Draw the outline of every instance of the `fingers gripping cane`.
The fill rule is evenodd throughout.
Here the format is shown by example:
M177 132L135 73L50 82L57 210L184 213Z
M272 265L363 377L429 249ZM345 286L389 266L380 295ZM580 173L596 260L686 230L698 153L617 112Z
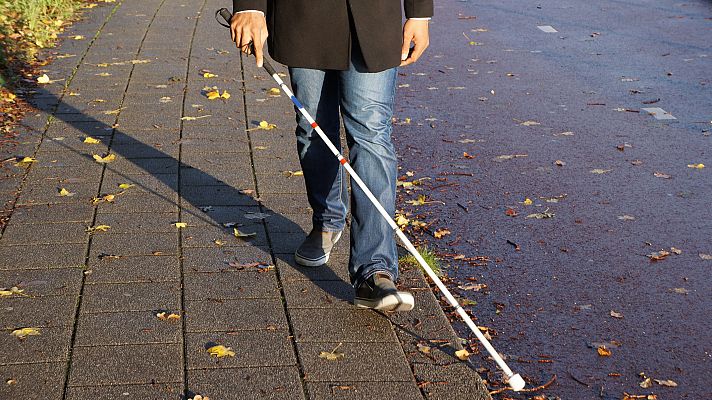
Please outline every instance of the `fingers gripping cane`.
M265 59L262 64L264 68L279 85L306 119L349 174L352 180L356 182L382 216L387 222L408 250L416 259L452 306L479 340L507 377L508 383L515 392L524 388L525 382L519 374L514 374L462 307L449 291L393 220L344 157L333 144L276 72L269 62ZM230 27L231 14L226 8L222 8L216 12L216 18L221 25ZM218 15L227 23L224 23L218 19Z

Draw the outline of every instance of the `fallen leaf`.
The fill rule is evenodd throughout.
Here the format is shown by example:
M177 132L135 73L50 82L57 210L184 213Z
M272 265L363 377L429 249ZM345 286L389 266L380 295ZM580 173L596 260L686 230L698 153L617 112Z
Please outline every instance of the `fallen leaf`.
M43 75L37 78L37 83L44 84L50 83L50 79L47 74L43 74Z
M97 144L101 143L101 141L92 137L88 136L84 139L84 141L82 142L89 144Z
M494 158L493 161L498 162L500 162L517 158L528 157L528 155L526 154L513 154L509 155L501 155Z
M418 343L417 346L418 351L419 351L424 354L430 354L431 350L431 347Z
M642 388L647 388L645 389L652 387L653 385L652 379L648 377L645 377L644 380L639 383L639 386Z
M177 222L173 224L175 225L173 226L176 226L178 228L185 228L187 227L187 223L183 222Z
M40 335L39 329L37 328L26 327L26 328L17 329L12 331L11 334L12 335L20 339L24 339L29 336L36 336Z
M416 206L422 205L426 204L426 196L424 195L419 195L417 199L415 200L411 200L405 202L407 203Z
M69 191L65 188L61 188L59 191L58 196L63 197L71 197L75 195L76 194Z
M625 221L630 221L635 220L635 217L634 217L630 215L620 215L622 216L618 216L617 219Z
M211 100L217 99L221 97L219 90L212 90L205 93L205 95L206 97Z
M409 224L409 220L403 215L402 214L398 214L396 217L396 224L402 228L408 225Z
M608 357L611 356L612 352L612 351L605 346L603 345L597 347L597 351L599 355L600 356L604 357Z
M565 166L566 164L566 162L562 160L556 160L554 163L555 165L560 166Z
M684 288L673 288L672 290L674 293L687 295L689 292L689 290Z
M269 130L273 129L277 127L275 124L267 123L269 122L262 120L259 124L259 129Z
M303 172L302 170L294 171L288 170L286 171L282 171L282 174L287 177L298 176L303 176Z
M26 167L33 163L37 162L37 160L35 158L31 157L23 157L21 160L16 163L15 162L15 166L20 167Z
M467 159L473 159L477 156L472 155L468 154L470 153L464 152L463 153L463 157Z
M233 228L233 233L235 237L240 238L244 238L256 236L256 233L245 233L240 231L236 228Z
M207 349L207 351L210 355L211 356L215 356L219 358L226 357L226 356L233 357L235 356L235 354L230 347L226 347L222 345L217 345L211 347Z
M3 288L4 289L0 289L0 297L9 297L13 295L21 295L24 291L24 289L19 289L18 287L14 286L8 290Z
M519 125L524 126L534 126L541 125L539 122L533 121L528 120L528 121L521 122Z
M671 247L670 252L675 254L678 255L682 254L682 250L678 249L674 247Z
M217 76L219 75L208 72L204 72L203 75L204 78L210 78L219 77Z
M459 350L455 351L455 356L459 359L463 361L467 361L470 355L470 353L465 349L461 349L463 350Z
M280 89L275 87L276 88L273 88L269 89L268 94L274 96L279 96L281 93Z
M518 214L515 210L511 208L507 208L505 212L506 215L512 217L516 217Z
M664 380L654 379L655 382L659 385L669 387L677 387L678 385L675 381L671 380Z
M696 163L698 164L688 164L687 167L690 168L697 169L701 169L705 168L705 165L701 163Z
M86 232L90 233L99 232L105 232L109 230L111 226L107 225L99 225L92 227L88 227L86 230Z
M664 259L670 255L671 253L665 250L660 250L660 251L652 253L647 255L647 257L649 257L651 261L659 261Z
M71 37L73 40L83 40L85 37L82 35L75 35Z
M220 96L221 98L225 99L229 99L231 96L226 89Z
M195 117L191 116L187 116L181 117L181 120L186 121L193 121L212 116L213 115L207 114L209 115L204 115Z
M596 174L604 174L612 171L612 169L594 169L589 172Z
M556 215L554 213L550 212L548 208L543 212L541 213L536 213L530 214L526 216L527 219L531 218L540 219L545 219L552 218Z
M94 160L99 163L109 163L115 160L116 156L115 154L107 154L106 156L102 156L98 155L94 154L96 155L93 155Z
M610 312L610 316L614 318L622 319L623 317L623 315L619 313L612 310Z
M712 260L712 255L709 254L699 253L699 257L703 260Z
M480 291L480 290L488 288L486 284L468 284L466 285L459 285L458 288L462 290Z
M529 198L525 198L525 199L522 203L523 205L528 206L533 204L533 201Z
M94 74L97 76L106 77L113 75L111 73L105 72L103 72L101 73Z
M121 189L128 189L135 186L134 184L124 183L122 183L117 186Z
M434 237L439 239L447 235L451 234L451 233L448 229L444 228L439 228L441 229L437 229L433 234Z
M322 351L319 353L319 357L323 359L325 359L329 361L334 361L345 358L345 354L341 352L337 352L337 351L342 345L342 343L340 343L330 352Z
M656 177L664 179L670 179L671 177L672 176L661 172L657 172L657 171L652 174Z
M156 314L156 316L159 320L168 321L175 320L179 320L181 315L173 313L169 313L164 311L165 312L160 312Z

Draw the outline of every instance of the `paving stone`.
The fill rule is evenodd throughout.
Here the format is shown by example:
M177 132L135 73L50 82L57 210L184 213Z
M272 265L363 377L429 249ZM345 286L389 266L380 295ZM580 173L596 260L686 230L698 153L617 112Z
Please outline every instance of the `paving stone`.
M15 286L24 290L23 294L34 297L43 296L70 295L79 295L83 272L78 268L54 268L52 269L16 270L10 271L0 271L0 287L9 288Z
M297 361L288 331L284 330L276 331L258 330L256 331L220 332L210 333L192 333L187 335L187 356L189 369L248 367L271 366L287 366L296 365ZM210 356L206 349L216 345L222 345L231 348L235 353L235 357L220 357Z
M262 225L261 219L250 219L248 214L254 214L262 212L258 206L195 206L184 202L182 205L182 212L183 222L187 222L191 226L199 226L208 225L223 226L224 223L235 223L244 228L251 228L255 225ZM272 214L270 213L268 218L272 218Z
M287 305L290 309L301 308L325 308L350 309L354 307L353 302L354 290L350 283L342 281L332 280L321 280L317 281L303 280L293 280L284 282L284 288Z
M260 186L261 193L260 197L264 206L269 208L275 212L287 214L300 214L307 213L311 215L312 212L307 199L306 192L293 193L287 194L279 194L268 192L262 194L262 181L258 181L258 185Z
M161 157L149 158L129 159L117 157L117 160L111 163L110 168L113 171L128 175L134 175L148 174L152 175L157 174L176 174L178 171L178 162L175 158L168 156L163 156Z
M237 246L235 247L195 248L183 248L183 264L185 273L208 272L232 271L234 269L228 265L232 261L240 264L260 262L258 263L272 264L272 260L269 249L251 246Z
M304 267L295 263L293 253L285 254L274 254L277 258L277 262L276 266L280 273L281 280L285 283L293 281L305 280L312 281L335 281L350 282L348 272L348 254L333 254L327 264L317 267Z
M112 145L111 151L127 159L148 159L166 157L177 159L179 155L179 146L176 144L162 144L154 145L146 144L138 140L129 141L126 137L123 142Z
M138 232L147 233L175 233L177 228L173 223L178 222L178 212L169 212L167 213L130 213L126 214L118 213L113 213L109 214L103 213L97 215L96 225L109 225L112 233L134 233Z
M230 170L215 165L205 166L198 168L184 162L181 169L181 186L188 186L226 185L238 190L245 189L254 189L255 185L253 176L248 170L240 173Z
M6 229L0 241L3 245L10 244L29 244L33 243L44 244L79 243L84 243L88 240L86 230L87 224L82 222L68 222L64 223L26 224L9 224Z
M185 303L186 331L191 332L204 332L273 329L287 329L287 322L282 304L279 299L240 299L236 300L220 300L190 301Z
M85 136L100 137L112 135L114 129L105 124L94 121L84 122L74 122L70 123L54 119L47 130L47 137L70 137Z
M133 345L90 347L78 347L74 349L72 357L73 359L69 379L69 386L98 385L108 385L181 382L183 378L183 363L181 355L181 344L149 344L147 345Z
M279 174L274 173L268 174L257 174L257 181L258 181L261 194L295 194L306 193L304 178L299 176L285 177L287 176L282 175L280 170Z
M207 225L199 226L190 226L181 229L182 239L182 245L185 247L212 247L216 246L216 240L222 242L224 246L267 246L266 233L262 224L250 223L247 225L237 227L240 232L247 234L254 234L256 235L243 238L237 238L234 234L233 228L226 228Z
M185 300L223 299L262 298L280 298L280 292L277 279L273 271L260 272L255 268L249 268L243 271L191 274L185 274L184 280Z
M36 336L30 336L24 339L19 339L5 332L0 337L0 348L2 348L2 352L0 352L0 364L34 363L58 361L66 361L68 356L72 331L72 326L61 327L39 328L40 335Z
M84 290L81 313L104 312L135 311L175 310L180 309L180 282L155 282L150 283L104 284L94 284L86 285Z
M136 344L159 343L181 343L181 322L176 320L164 321L158 319L154 311L142 311L140 312L117 312L86 314L81 314L79 318L76 335L75 346L90 346ZM179 310L165 310L171 312L176 312L180 314Z
M43 268L55 268L85 266L86 244L34 244L32 245L12 245L0 246L0 270L30 269Z
M412 374L399 343L366 343L344 342L326 342L310 343L297 343L298 350L305 377L305 381L310 382L352 381L408 381L412 379ZM332 352L340 343L344 343L336 351L345 354L341 360L331 361L318 357L321 352Z
M294 330L296 342L331 342L335 341L344 342L398 342L388 319L382 315L369 310L349 309L295 309L289 308L290 320Z
M283 399L287 400L304 399L303 391L299 376L299 371L297 367L274 367L266 368L257 368L216 369L194 370L188 371L188 386L191 393L200 394L200 393L224 400L261 400L265 399L276 400Z
M178 179L178 174L128 175L118 173L108 170L104 176L101 187L101 193L118 193L122 191L117 185L126 183L134 185L125 191L125 195L156 195L170 199L177 199Z
M16 329L26 327L39 327L72 326L74 322L77 300L76 296L49 296L33 298L25 297L3 299L3 306L0 310L0 327L3 329Z
M428 385L423 388L427 399L460 399L487 400L491 399L487 389L476 371L469 367L464 363L452 363L454 364L437 366L425 364L415 364L413 367L413 372L417 381L422 382L442 382L444 383Z
M57 205L40 205L20 207L16 208L13 213L10 222L11 224L34 223L78 222L88 222L92 220L94 209L90 204L59 204Z
M414 380L401 382L374 382L352 381L351 382L307 383L306 386L311 399L316 400L330 399L331 400L366 400L375 399L422 400L422 395L415 381Z
M313 226L312 219L312 215L308 213L296 213L296 214L277 212L269 208L269 206L265 205L266 212L276 215L265 220L270 232L279 233L283 232L292 233L302 233L306 238L306 234L311 231Z
M183 383L176 383L172 384L156 384L134 385L102 386L84 386L68 387L66 400L84 400L107 399L120 399L124 398L131 399L154 400L179 399L183 394Z
M86 276L86 283L114 283L147 282L180 281L180 261L177 256L168 256L123 256L117 259L109 257L94 257L89 260L89 269L87 269L92 272Z
M35 185L71 183L79 184L80 183L85 183L96 187L96 183L101 179L102 169L101 165L95 162L92 164L88 164L80 166L62 165L57 165L40 168L32 168L28 174L26 181L28 185Z
M111 233L109 228L109 232L98 232L93 234L90 253L90 258L94 259L100 254L123 255L129 255L133 256L142 255L169 255L178 253L178 232L158 233L157 232L151 233L138 232L130 233Z
M415 299L415 308L408 313L398 313L391 316L391 320L398 335L404 340L413 338L422 339L449 339L453 334L452 328L432 293L428 290L411 290Z
M63 392L66 373L65 373L67 362L55 362L53 363L42 363L24 364L6 365L0 368L0 375L3 383L0 387L0 398L5 399L42 400L61 400L63 397ZM4 383L13 378L16 382L13 386Z

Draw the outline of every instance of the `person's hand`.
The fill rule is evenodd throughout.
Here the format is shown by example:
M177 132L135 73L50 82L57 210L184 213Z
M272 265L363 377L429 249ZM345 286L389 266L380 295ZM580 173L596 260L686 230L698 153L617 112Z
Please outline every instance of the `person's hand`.
M408 19L404 25L403 30L403 40L401 62L400 66L405 66L413 63L417 61L429 45L429 39L428 20L418 20ZM410 48L411 42L415 44L411 52Z
M260 12L244 12L240 13L235 13L232 17L230 22L231 28L231 37L241 51L248 55L252 53L251 45L253 45L256 58L257 67L261 68L263 64L263 45L268 36L267 26L264 14Z

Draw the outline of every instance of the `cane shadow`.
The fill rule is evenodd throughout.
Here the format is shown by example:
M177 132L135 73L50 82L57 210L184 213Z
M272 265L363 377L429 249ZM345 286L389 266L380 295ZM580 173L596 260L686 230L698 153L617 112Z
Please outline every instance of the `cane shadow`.
M221 228L228 236L233 234L233 227L224 227L225 223L235 223L239 226L261 225L266 233L263 237L245 241L242 246L225 246L220 249L238 250L248 245L270 254L272 264L283 264L309 278L318 269L319 280L310 279L324 292L341 300L348 301L353 300L332 281L344 281L327 265L306 268L296 265L291 254L274 251L276 238L270 237L269 226L279 226L279 232L288 232L293 240L303 238L306 234L300 225L267 206L261 201L224 182L220 179L130 135L122 130L99 120L64 102L54 94L40 88L34 95L39 103L50 104L46 108L34 107L39 111L51 113L53 117L52 124L59 120L83 136L95 138L112 153L122 157L130 164L128 169L141 170L141 174L130 174L114 165L119 163L105 163L104 179L107 171L163 201L181 206L182 220L202 221L211 226ZM175 199L141 182L136 176L152 176L163 185L179 195L180 204L176 204ZM80 138L65 138L60 141L52 139L52 143L94 164L93 154L82 151L66 142L70 140L80 140ZM247 212L269 214L265 219L252 219L244 217ZM215 271L229 269L228 260L223 259ZM187 176L193 185L184 184L179 177ZM212 199L219 199L220 207L210 203ZM243 258L235 258L237 262L248 262ZM102 187L102 196L107 191ZM246 153L234 153L238 156ZM116 202L123 200L117 197ZM207 157L216 153L208 153ZM212 129L207 125L206 130Z

